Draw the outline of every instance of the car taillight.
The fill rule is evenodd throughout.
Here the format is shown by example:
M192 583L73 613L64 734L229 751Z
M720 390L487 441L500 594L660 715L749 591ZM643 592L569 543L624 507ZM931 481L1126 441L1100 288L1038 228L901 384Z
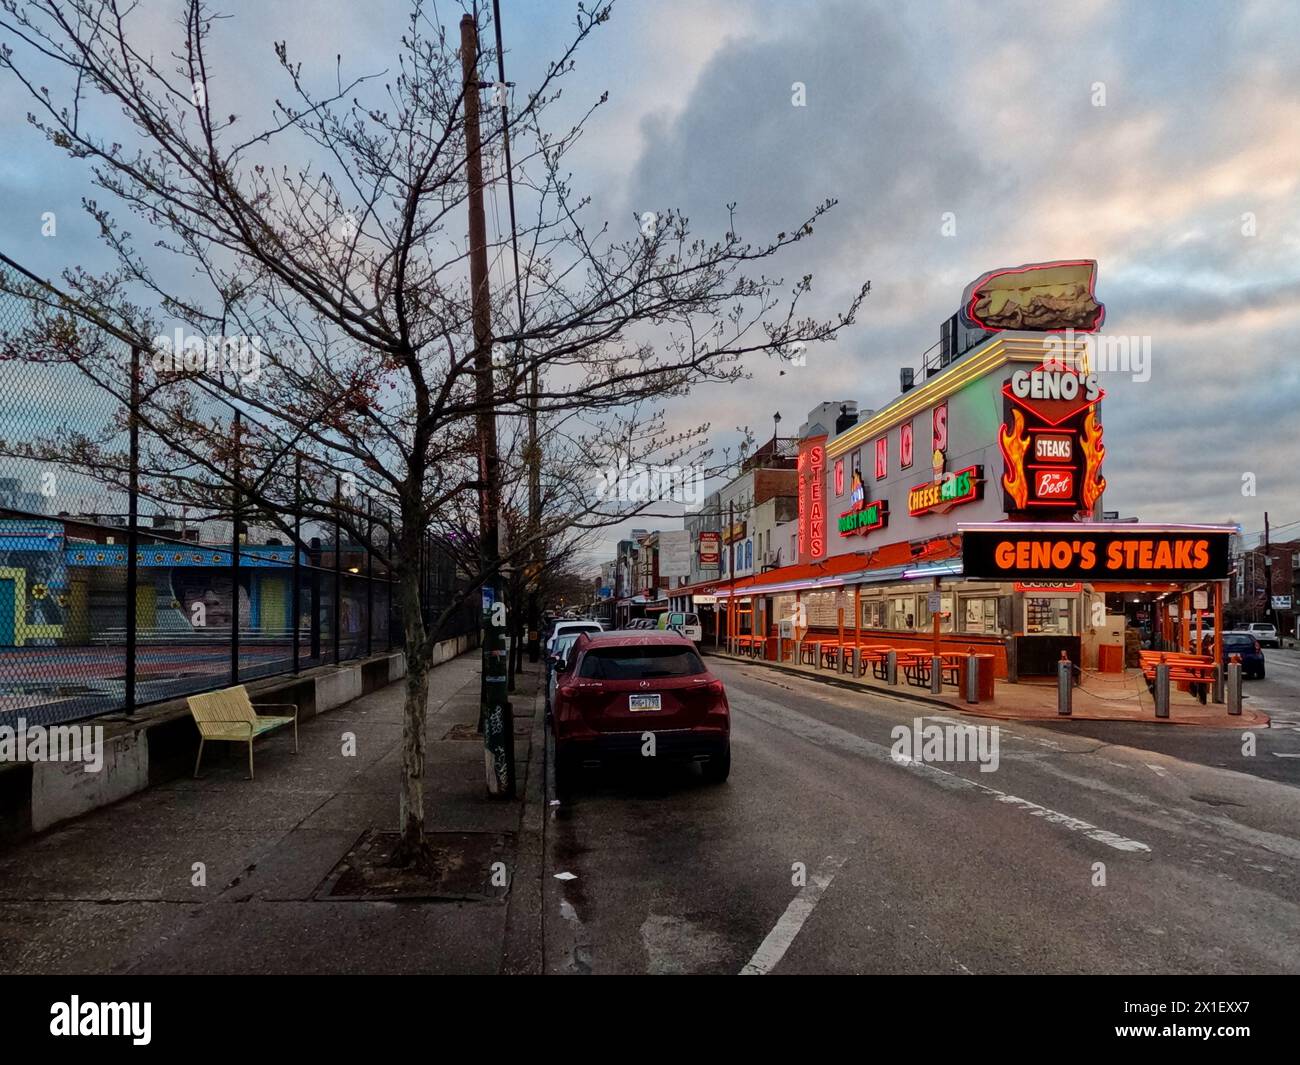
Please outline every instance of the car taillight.
M1254 648L1255 653L1262 653L1262 649L1261 645L1258 640L1253 640Z

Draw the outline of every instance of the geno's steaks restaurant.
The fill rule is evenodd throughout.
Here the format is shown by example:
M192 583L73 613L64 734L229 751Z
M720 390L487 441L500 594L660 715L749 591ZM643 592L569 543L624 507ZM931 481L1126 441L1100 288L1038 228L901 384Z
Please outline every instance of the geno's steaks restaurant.
M1200 645L1198 626L1221 621L1233 526L1147 524L1104 519L1104 392L1097 336L1106 310L1095 298L1096 262L1078 259L991 271L967 286L960 308L941 328L941 342L918 372L903 370L900 394L841 431L801 439L798 458L798 562L715 587L727 618L718 638L759 647L768 659L793 658L796 640L833 635L842 642L992 653L997 676L1008 679L1053 675L1062 651L1082 668L1117 672L1134 663L1137 645L1188 650Z

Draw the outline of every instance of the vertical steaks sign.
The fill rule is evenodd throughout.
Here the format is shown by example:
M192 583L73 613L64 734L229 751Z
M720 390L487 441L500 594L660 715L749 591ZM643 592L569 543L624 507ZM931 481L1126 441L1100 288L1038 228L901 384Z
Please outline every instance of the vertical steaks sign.
M1104 530L1091 523L1067 523L1018 527L1011 523L1000 526L961 526L964 578L1028 581L1049 580L1152 581L1220 580L1228 577L1230 527L1129 525L1120 529L1108 525Z
M1094 375L1046 364L1031 370L1018 369L1004 385L1004 422L998 437L1004 460L1004 509L1009 513L1033 514L1038 518L1056 510L1063 517L1094 508L1106 484L1099 471L1105 451L1097 406L1104 395Z
M825 435L800 441L798 458L798 551L800 563L824 558L827 554L825 480Z

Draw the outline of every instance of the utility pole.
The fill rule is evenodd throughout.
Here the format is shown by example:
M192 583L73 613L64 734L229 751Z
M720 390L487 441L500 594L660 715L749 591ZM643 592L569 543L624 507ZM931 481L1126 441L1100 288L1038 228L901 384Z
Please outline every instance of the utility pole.
M474 17L466 13L460 22L465 132L467 159L469 241L479 449L480 557L483 574L483 628L482 651L483 699L481 710L484 737L487 790L492 797L511 798L515 795L514 739L513 716L507 693L506 630L505 603L497 571L499 564L499 476L494 403L494 382L481 150L477 26Z
M1263 539L1265 578L1266 619L1277 628L1277 620L1276 613L1273 608L1273 578L1272 560L1269 548L1269 514L1264 512L1264 535Z

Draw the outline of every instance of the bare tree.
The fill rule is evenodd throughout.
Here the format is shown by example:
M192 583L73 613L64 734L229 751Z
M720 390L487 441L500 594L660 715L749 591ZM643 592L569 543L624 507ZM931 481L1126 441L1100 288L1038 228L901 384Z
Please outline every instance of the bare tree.
M610 18L610 5L577 9L571 43L532 92L484 115L482 148L493 176L502 177L501 146L510 137L516 186L521 192L521 319L510 291L493 292L493 375L486 393L477 386L466 239L465 95L484 84L464 85L455 41L419 0L412 4L391 71L346 76L343 56L302 61L281 41L272 46L286 90L267 104L271 121L259 125L227 104L242 76L221 44L249 28L195 0L179 1L174 50L163 56L147 49L144 7L116 0L2 0L0 64L31 93L30 121L147 230L147 245L97 200L84 202L119 265L104 276L70 268L54 286L17 286L47 310L10 354L72 361L95 385L126 394L131 384L75 321L94 320L148 350L137 417L184 471L158 469L199 494L237 489L250 504L271 515L291 499L290 459L305 455L314 468L345 473L356 491L340 501L347 531L385 557L397 581L407 666L399 858L422 857L424 732L430 660L446 614L425 625L418 581L418 545L429 530L451 542L475 521L478 445L474 420L485 408L519 425L533 412L552 434L554 461L545 522L515 537L501 564L528 559L535 541L611 524L648 503L591 490L595 471L620 462L696 463L706 449L707 425L682 433L666 432L661 403L703 383L736 381L750 355L788 356L800 345L829 341L855 318L867 284L829 321L800 314L812 276L789 282L767 272L834 204L828 199L781 233L749 243L731 226L717 239L698 238L680 213L667 208L617 226L588 222L590 203L572 190L563 162L588 116L554 134L543 123L580 46ZM189 366L154 340L176 325L229 351L232 336L251 338L256 364ZM204 415L199 390L219 397L248 414L237 471L230 437ZM520 451L507 448L506 495L523 474ZM82 440L65 457L92 468L103 457ZM328 477L315 485L310 502L325 508L334 503ZM462 561L474 585L492 576L467 553ZM488 251L499 261L510 234L500 234Z

